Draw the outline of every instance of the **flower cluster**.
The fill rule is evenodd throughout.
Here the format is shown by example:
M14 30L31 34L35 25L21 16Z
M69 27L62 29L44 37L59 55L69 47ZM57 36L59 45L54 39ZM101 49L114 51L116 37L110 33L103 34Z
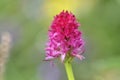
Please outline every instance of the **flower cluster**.
M78 29L78 28L80 25L77 21L75 16L70 12L66 11L62 11L60 14L55 16L53 21L50 27L49 32L49 40L47 44L46 52L46 56L45 60L50 60L60 57L63 62L68 54L69 54L69 57L76 57L80 59L81 61L84 57L83 58L82 54L84 51L84 40L82 38L82 34Z

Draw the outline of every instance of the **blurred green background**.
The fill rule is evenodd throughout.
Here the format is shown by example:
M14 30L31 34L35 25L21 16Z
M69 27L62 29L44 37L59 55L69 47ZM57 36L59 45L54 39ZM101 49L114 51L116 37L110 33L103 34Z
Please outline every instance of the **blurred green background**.
M86 42L86 50L84 54L86 58L86 59L82 61L75 59L72 64L73 64L73 69L75 77L75 80L120 80L120 25L120 0L0 0L0 33L8 31L12 36L12 46L8 62L6 65L5 80L67 80L67 77L63 64L58 61L55 62L55 66L50 66L52 65L48 62L44 62L43 60L45 55L45 46L46 42L48 39L47 32L48 34L48 29L52 20L53 20L53 16L54 16L63 10L68 10L75 14L78 20L81 24L80 30L83 32L83 36Z

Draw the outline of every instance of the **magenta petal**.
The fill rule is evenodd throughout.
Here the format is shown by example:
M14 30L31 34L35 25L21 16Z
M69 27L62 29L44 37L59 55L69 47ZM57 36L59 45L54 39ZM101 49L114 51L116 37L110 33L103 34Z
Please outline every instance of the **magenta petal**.
M51 56L47 56L45 59L46 61L53 60L55 58Z
M79 55L75 55L78 59L82 60L86 58L85 57L81 55L77 54Z
M61 55L60 58L62 62L64 61L66 54L65 53Z

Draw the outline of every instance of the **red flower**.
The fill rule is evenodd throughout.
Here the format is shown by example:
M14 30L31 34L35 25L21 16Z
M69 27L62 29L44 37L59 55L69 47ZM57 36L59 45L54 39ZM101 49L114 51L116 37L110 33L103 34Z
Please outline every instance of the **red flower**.
M75 16L70 12L66 11L62 11L59 15L56 15L50 27L49 32L49 40L47 44L46 52L46 56L45 60L51 60L55 58L61 57L61 58L63 62L66 57L68 53L70 57L76 57L82 60L84 57L83 58L82 54L84 50L84 43L85 43L83 39L82 38L82 34L78 29L78 28L80 25L77 21Z

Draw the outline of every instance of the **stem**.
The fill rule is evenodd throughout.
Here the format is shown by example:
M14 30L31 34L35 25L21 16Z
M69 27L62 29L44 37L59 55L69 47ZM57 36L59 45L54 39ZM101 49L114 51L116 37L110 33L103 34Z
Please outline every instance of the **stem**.
M67 61L63 64L65 64L65 67L68 78L68 80L74 80L74 77L71 64L69 61Z

